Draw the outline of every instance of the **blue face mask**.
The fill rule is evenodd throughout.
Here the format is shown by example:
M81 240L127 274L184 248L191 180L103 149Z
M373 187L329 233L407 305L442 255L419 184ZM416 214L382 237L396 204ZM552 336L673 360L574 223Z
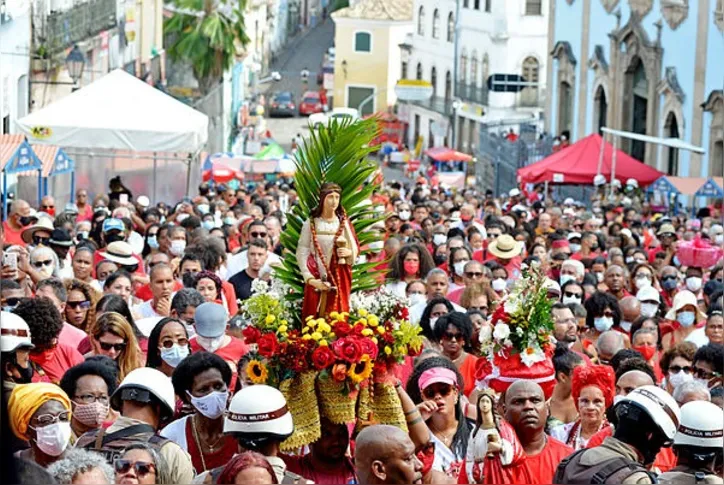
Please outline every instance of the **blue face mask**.
M215 224L213 220L204 220L202 223L202 227L207 230L209 231L215 228Z
M677 286L677 280L675 279L664 279L662 282L662 287L666 290L672 290L676 288Z
M158 249L159 245L157 240L157 236L153 235L155 236L150 236L147 238L147 242L150 248L153 249Z
M690 311L685 311L677 314L677 321L684 327L689 327L693 325L695 321L695 313Z
M160 348L160 355L164 362L175 369L183 359L189 355L189 349L188 345L182 346L175 344L170 348Z
M594 320L594 326L598 332L602 333L611 329L614 323L613 318L609 317L596 317Z

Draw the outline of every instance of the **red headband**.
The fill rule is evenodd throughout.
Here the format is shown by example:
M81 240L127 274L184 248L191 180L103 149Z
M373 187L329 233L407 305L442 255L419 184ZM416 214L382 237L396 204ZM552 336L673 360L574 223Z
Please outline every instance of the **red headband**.
M561 239L562 240L557 240L552 243L551 248L554 249L564 248L569 247L569 243L567 240Z

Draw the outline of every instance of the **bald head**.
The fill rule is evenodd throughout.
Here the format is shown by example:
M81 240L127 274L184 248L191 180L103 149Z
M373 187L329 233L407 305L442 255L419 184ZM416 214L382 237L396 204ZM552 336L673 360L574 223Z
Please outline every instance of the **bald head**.
M505 393L505 403L504 408L505 418L515 430L524 447L530 443L542 437L548 415L544 391L537 383L521 380L512 383Z
M596 346L598 354L600 360L609 362L618 351L622 350L625 346L623 335L617 331L610 330L601 334L598 338Z
M655 385L655 384L651 377L645 372L638 370L632 370L623 374L616 383L616 395L626 396L632 391L637 388L648 385Z
M359 479L359 483L372 484L387 484L420 483L422 478L421 470L422 465L414 454L415 448L409 436L399 428L388 425L373 425L362 430L356 438L355 447L355 466Z
M619 305L622 312L622 319L627 322L633 322L640 317L641 309L641 303L636 297L632 296L626 296L619 301Z

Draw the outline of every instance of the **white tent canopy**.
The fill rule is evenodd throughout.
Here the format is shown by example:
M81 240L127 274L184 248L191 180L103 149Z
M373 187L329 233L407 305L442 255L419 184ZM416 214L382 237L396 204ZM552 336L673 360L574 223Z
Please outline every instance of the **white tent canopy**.
M208 133L208 117L121 69L117 69L87 86L19 120L16 124L32 143L57 145L63 147L112 150L128 150L140 152L183 152L196 153L206 144Z

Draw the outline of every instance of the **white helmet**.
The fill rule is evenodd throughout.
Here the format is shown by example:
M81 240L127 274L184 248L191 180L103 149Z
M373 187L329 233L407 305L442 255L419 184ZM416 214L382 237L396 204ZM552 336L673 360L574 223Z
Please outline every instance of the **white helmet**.
M224 433L248 435L250 438L273 437L283 440L289 437L294 432L293 418L287 407L287 402L283 395L278 389L265 385L253 385L241 389L232 399L224 421Z
M681 407L681 423L674 439L674 445L687 445L706 448L716 448L721 449L724 445L724 414L721 408L710 402L706 401L692 401L685 404Z
M13 313L2 311L0 314L0 352L13 352L20 348L30 349L35 348L31 341L31 334L28 326L23 318Z
M521 193L519 189L518 188L514 188L509 191L509 197L516 197L520 195Z
M626 182L626 185L634 188L638 188L639 186L638 182L637 180L633 178L629 178Z
M593 182L595 186L601 186L605 184L606 182L605 176L603 174L599 174L594 177Z
M149 403L154 396L162 405L162 413L173 416L175 405L175 395L173 386L170 378L158 370L148 367L141 367L130 372L124 379L111 397L111 403L115 409L121 409L121 401L136 401L144 403Z
M611 184L615 187L621 187L621 181L618 179L614 178L611 182Z
M673 440L681 421L681 412L679 406L671 395L661 388L652 385L648 385L637 388L622 399L616 406L617 409L625 403L630 403L635 405L649 416L668 440Z

